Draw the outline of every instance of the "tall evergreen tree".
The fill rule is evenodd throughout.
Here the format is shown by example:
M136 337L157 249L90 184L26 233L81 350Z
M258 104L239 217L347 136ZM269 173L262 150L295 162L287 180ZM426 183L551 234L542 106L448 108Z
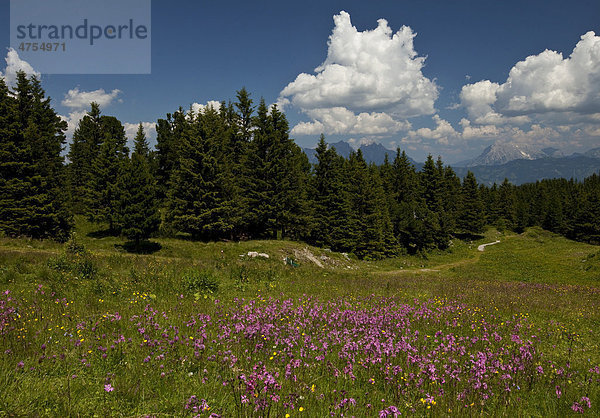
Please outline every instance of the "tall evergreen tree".
M425 234L424 218L425 206L424 201L421 196L421 187L414 167L405 152L398 149L392 165L389 193L391 197L390 210L390 216L393 227L394 235L401 246L408 252L413 253L431 245Z
M600 244L600 176L594 174L584 180L583 185L581 185L580 200L579 206L573 224L573 235L576 239L594 244Z
M38 79L34 77L28 78L22 71L17 74L17 85L14 94L10 94L4 82L0 80L0 230L9 235L25 235L40 238L66 238L72 225L71 215L68 206L63 159L61 153L65 140L64 131L67 125L55 112L44 92Z
M383 187L378 170L372 165L368 167L360 150L350 154L348 162L348 180L349 215L347 227L348 240L352 251L359 257L363 258L367 257L380 258L395 252L396 243L394 239Z
M243 220L244 228L250 236L255 237L266 236L269 232L272 236L275 226L275 210L273 202L274 191L272 187L270 172L270 167L272 163L272 147L270 135L270 129L268 110L265 102L262 98L257 109L257 114L253 120L254 131L252 140L247 149L244 160L243 169L244 188L245 192L243 197L244 201Z
M332 241L331 232L331 214L330 209L333 205L333 201L342 197L334 195L333 184L335 181L333 170L333 166L336 155L334 150L328 148L323 134L321 134L319 142L316 148L316 162L311 184L311 205L312 209L311 224L311 241L317 245L326 246L331 246Z
M134 142L134 150L130 159L126 159L123 163L117 185L119 192L118 221L122 234L139 245L140 241L147 240L153 232L157 230L160 224L160 215L156 198L156 183L150 171L149 154L149 148L142 125L140 123Z
M473 235L481 234L483 232L484 228L483 205L480 197L478 185L474 174L469 170L464 180L460 192L461 203L458 217L457 218L457 230L461 233Z
M498 219L496 222L496 226L500 229L512 229L515 227L516 213L516 203L513 185L506 178L498 189L496 204L498 209Z
M305 229L307 208L303 202L309 167L307 158L289 136L289 126L284 114L279 111L275 104L269 111L263 99L261 99L253 123L254 128L252 141L248 146L244 166L245 189L244 206L244 223L251 236L269 236L273 237L298 236Z
M451 166L445 166L443 169L443 193L444 221L444 227L450 234L455 232L457 223L457 218L459 214L461 203L461 181L454 171ZM438 165L442 165L442 161L440 157L438 160Z
M99 152L100 146L104 138L100 120L101 116L100 109L97 103L91 102L91 109L78 123L78 125L73 134L72 142L69 149L68 158L70 162L68 167L71 198L73 207L76 213L80 213L84 212L85 200L89 194L89 188L93 177L92 170L92 165Z
M128 157L129 151L126 145L126 139L124 127L119 120L111 116L100 116L100 131L103 135L103 141L100 146L97 154L92 161L91 170L91 176L85 198L85 211L89 219L94 222L108 224L109 232L118 233L118 206L121 198L119 189L117 185L119 173L125 161Z
M271 153L268 166L270 181L270 187L273 191L275 228L282 237L299 234L305 223L306 209L305 205L306 200L304 194L307 177L309 167L307 157L289 136L289 126L285 115L277 109L277 105L273 105L270 110L268 121L270 125L269 133L271 148Z
M177 166L179 159L179 147L182 133L187 124L185 117L185 113L181 107L180 109L172 114L167 114L166 119L158 119L156 126L157 135L156 154L156 175L158 190L158 197L162 202L167 196L168 188L174 168Z
M253 116L254 110L253 101L250 97L250 95L244 87L236 93L237 102L235 104L239 118L239 136L242 141L248 143L251 139L251 131L253 124Z
M215 114L214 109L209 109L210 115L188 113L185 127L182 131L180 142L179 160L173 171L171 178L167 203L167 220L176 229L180 231L190 233L194 239L203 238L214 239L228 232L231 228L224 203L224 195L222 186L219 182L219 167L212 148L213 138L209 137L208 118L212 118Z
M424 226L433 239L438 248L443 249L447 247L449 243L449 236L448 223L446 219L446 213L443 202L444 192L443 166L441 164L441 160L438 160L438 164L434 163L432 156L429 155L424 165L421 175L421 185L423 192L423 198L425 205L425 209L423 212Z

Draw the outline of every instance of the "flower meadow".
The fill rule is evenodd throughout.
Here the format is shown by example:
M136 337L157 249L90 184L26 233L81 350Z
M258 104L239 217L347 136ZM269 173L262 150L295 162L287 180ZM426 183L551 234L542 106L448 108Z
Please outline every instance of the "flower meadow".
M99 298L91 310L40 283L17 291L6 290L0 296L0 361L2 372L1 413L21 415L162 415L224 417L371 416L375 417L418 416L515 415L562 416L572 414L598 415L600 396L600 368L598 354L585 345L585 336L557 322L534 321L526 313L507 313L490 304L484 307L450 298L369 295L326 298L313 296L286 297L283 292L256 293L251 296L207 298L178 294L164 300L149 292L135 291L119 295L118 304Z

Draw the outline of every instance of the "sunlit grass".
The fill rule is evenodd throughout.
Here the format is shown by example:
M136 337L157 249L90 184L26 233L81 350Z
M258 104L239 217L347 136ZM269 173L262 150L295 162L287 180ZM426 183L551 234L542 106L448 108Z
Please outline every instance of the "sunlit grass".
M68 255L61 244L42 241L0 239L0 288L2 292L0 311L0 384L3 389L0 412L11 415L140 415L309 416L338 415L371 416L402 414L447 416L462 415L517 415L560 416L581 410L596 415L600 396L600 298L600 248L576 243L534 228L523 235L501 234L492 229L477 242L454 241L450 251L369 263L290 241L264 241L201 243L171 238L155 239L161 249L147 256L125 252L121 238L97 235L90 224L78 220L78 238L88 252ZM502 242L478 253L477 244L498 240ZM250 251L267 252L269 259L241 256ZM307 250L324 264L322 269L304 255ZM284 265L284 257L294 258L299 267Z

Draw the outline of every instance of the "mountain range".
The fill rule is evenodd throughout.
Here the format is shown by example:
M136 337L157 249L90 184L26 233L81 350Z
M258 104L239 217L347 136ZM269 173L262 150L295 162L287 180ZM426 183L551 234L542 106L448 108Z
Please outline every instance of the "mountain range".
M451 165L459 177L464 177L469 170L473 172L480 183L488 185L495 183L500 183L506 178L512 183L517 185L549 178L571 178L582 179L600 171L600 147L592 149L584 153L576 153L566 156L559 150L551 147L541 149L523 144L499 142L489 145L477 158L461 161ZM379 165L383 163L386 153L390 162L395 158L395 151L390 150L377 142L359 147L366 161ZM336 149L337 153L347 158L353 149L348 142L340 141L329 145ZM317 163L315 149L303 148L311 163ZM411 159L417 170L421 169L423 164Z
M367 145L361 145L359 148L361 151L366 162L369 163L373 162L377 165L383 165L386 153L389 161L392 162L396 155L396 151L385 148L384 146L378 143L372 143ZM343 156L344 158L348 158L350 154L354 150L348 142L342 141L329 144L329 147L335 148L337 154ZM315 164L317 163L316 152L315 148L302 148L311 163ZM418 163L409 156L409 160L419 169L422 165L422 163Z

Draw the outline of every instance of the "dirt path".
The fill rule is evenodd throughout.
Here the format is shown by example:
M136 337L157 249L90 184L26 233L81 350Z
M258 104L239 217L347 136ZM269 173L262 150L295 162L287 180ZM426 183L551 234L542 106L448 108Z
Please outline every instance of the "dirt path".
M480 245L477 247L478 252L473 253L474 257L460 260L455 262L437 265L430 268L421 268L417 269L411 268L380 272L373 272L376 274L387 275L408 274L412 274L432 272L438 272L442 270L447 270L452 268L461 266L479 261L480 256L486 246L496 244L501 242L496 240L495 242Z
M498 239L497 241L490 243L483 244L478 246L478 251L483 252L486 246L494 245L500 243L500 242Z
M395 270L378 272L372 272L375 274L386 275L407 274L411 274L433 272L438 272L442 270L446 270L451 268L456 267L475 262L479 260L479 254L475 254L475 257L467 259L463 259L455 262L433 266L430 268L420 268L416 269L412 268Z

